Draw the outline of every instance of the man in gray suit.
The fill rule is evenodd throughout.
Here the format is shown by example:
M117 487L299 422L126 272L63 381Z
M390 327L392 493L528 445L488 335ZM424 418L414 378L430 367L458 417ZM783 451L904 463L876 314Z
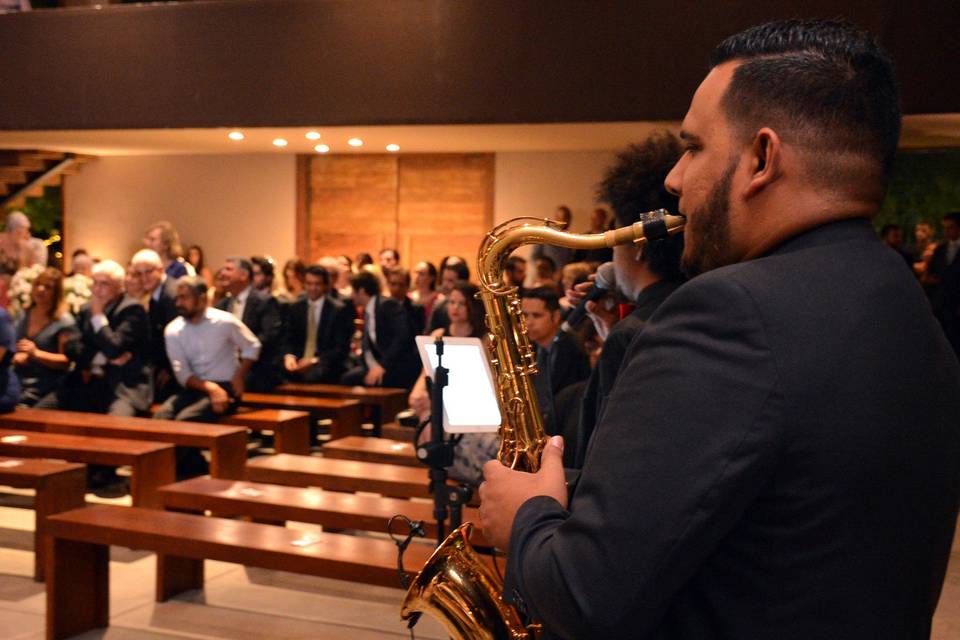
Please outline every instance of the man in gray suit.
M665 301L633 341L586 453L582 474L570 496L563 482L562 441L550 440L537 474L512 471L494 461L485 465L480 512L487 539L510 551L505 578L506 597L544 626L549 637L784 640L816 638L879 640L927 639L944 577L960 501L960 367L910 271L877 239L870 222L883 200L898 142L900 115L892 66L870 36L843 23L789 21L758 26L726 39L713 54L710 72L697 90L681 129L686 151L665 181L687 218L683 265L692 278Z

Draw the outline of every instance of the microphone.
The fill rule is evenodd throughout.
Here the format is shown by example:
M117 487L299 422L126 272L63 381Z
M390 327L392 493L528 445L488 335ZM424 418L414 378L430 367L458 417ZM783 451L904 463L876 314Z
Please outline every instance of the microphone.
M615 288L616 280L613 262L606 262L599 266L595 275L594 286L568 316L561 326L561 331L572 333L587 315L586 304L591 301L595 301Z

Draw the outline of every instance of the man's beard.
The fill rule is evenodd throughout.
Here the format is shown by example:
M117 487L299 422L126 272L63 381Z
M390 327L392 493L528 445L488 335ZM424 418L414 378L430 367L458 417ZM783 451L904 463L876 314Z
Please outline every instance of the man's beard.
M718 182L710 191L703 206L689 214L685 232L687 250L682 257L681 268L685 275L689 278L725 265L729 263L730 239L730 195L733 176L736 169L736 163L731 163Z

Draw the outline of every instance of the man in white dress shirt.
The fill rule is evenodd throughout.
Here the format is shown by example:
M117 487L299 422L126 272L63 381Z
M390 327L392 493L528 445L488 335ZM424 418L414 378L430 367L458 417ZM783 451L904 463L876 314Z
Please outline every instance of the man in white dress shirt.
M245 376L259 356L262 345L256 337L234 314L207 306L207 286L200 276L184 276L177 281L175 304L180 315L167 326L164 333L167 352L174 373L183 390L169 398L155 415L156 419L169 419L204 422L216 421L217 417L233 410L237 400L243 392Z

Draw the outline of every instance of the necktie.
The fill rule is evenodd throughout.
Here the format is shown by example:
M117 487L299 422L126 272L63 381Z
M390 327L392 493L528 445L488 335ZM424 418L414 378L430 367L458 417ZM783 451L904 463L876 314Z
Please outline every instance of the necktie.
M303 358L311 358L315 356L316 352L316 343L318 327L318 323L316 315L314 311L314 306L308 303L307 308L308 313L307 324L307 332L304 350L303 354Z

